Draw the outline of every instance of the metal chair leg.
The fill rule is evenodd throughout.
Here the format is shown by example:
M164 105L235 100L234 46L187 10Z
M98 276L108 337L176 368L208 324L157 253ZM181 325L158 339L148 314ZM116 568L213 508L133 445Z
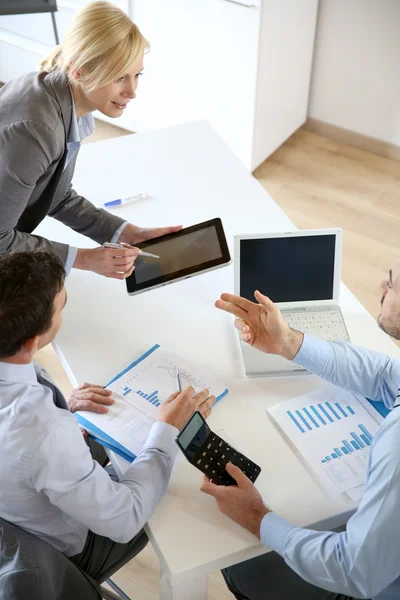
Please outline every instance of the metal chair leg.
M102 586L100 588L101 598L104 600L120 600L120 597L115 594Z
M115 591L118 596L102 587L101 586L101 590L104 600L131 600L119 587L118 585L114 583L111 579L107 579L105 582ZM107 594L109 595L103 595L103 593Z

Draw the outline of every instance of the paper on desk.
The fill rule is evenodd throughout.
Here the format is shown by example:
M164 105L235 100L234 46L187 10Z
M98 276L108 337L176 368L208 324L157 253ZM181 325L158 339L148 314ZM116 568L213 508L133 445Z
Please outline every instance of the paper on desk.
M347 494L353 502L358 506L364 494L365 489L365 485L362 485L346 491Z
M177 372L179 371L183 389L190 385L194 388L196 393L205 388L219 400L229 392L217 378L174 353L167 350L161 350L160 345L155 345L148 351L113 379L105 387L113 392L112 397L115 401L107 414L98 414L87 411L78 411L76 415L81 425L96 436L135 458L140 452L157 417L159 407L170 395L178 390Z
M348 391L329 385L312 392L291 399L268 409L269 413L319 479L328 493L332 496L365 484L366 470L370 443L379 426L380 418L377 412L367 409L365 399Z

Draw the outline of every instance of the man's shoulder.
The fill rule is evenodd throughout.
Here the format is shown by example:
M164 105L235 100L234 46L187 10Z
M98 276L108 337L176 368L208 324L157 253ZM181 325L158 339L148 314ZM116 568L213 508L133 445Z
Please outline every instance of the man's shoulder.
M2 451L7 460L0 466L0 472L3 476L12 469L16 469L16 473L29 475L33 459L44 466L50 455L55 459L62 455L71 440L75 440L79 431L74 416L67 410L58 409L54 404L51 390L21 382L21 383L0 382L0 395L3 399L0 403L0 437L2 441ZM57 440L51 446L51 452L45 449L48 445L46 440Z
M23 433L24 440L34 446L40 445L41 441L46 437L54 430L60 428L66 431L71 427L76 427L76 421L73 415L67 410L58 408L54 403L52 390L46 386L38 385L34 385L14 384L15 392L15 398L9 406L9 410L13 415L12 422L9 423L9 427L22 434Z

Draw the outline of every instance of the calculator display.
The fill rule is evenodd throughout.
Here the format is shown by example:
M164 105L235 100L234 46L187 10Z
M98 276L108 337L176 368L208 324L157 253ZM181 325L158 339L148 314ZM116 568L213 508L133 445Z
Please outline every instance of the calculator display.
M206 440L211 430L201 417L199 413L195 413L192 418L179 437L180 446L184 449L186 455L189 460L193 458L199 450Z

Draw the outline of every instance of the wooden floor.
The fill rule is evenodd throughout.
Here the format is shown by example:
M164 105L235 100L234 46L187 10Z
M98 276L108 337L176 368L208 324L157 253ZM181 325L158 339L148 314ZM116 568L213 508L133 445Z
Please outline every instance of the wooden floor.
M343 280L374 317L379 311L379 284L391 266L400 246L400 163L376 156L348 146L327 140L313 133L301 130L293 136L254 173L257 179L299 228L343 227L344 231ZM114 580L135 600L154 600L158 599L158 560L149 544L143 552L115 575ZM71 387L51 346L38 353L38 358L52 373L62 389L67 393ZM220 573L210 576L209 600L226 600L234 598L225 588ZM126 134L122 129L97 121L95 134L90 138L90 142ZM269 229L266 223L262 230Z
M391 266L400 247L400 163L331 141L301 129L294 135L255 172L255 176L299 228L342 227L344 231L342 278L371 314L378 315L380 301L379 284Z

